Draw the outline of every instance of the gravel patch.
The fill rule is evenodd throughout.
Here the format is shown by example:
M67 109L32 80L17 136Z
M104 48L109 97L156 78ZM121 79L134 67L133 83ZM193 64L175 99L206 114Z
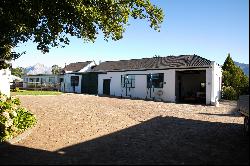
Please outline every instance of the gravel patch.
M243 117L239 116L235 110L236 106L236 102L230 101L221 101L219 107L200 105L167 103L150 101L101 97L92 95L76 94L65 94L56 96L17 96L20 98L22 105L36 115L38 122L35 130L26 138L1 150L0 157L1 163L14 164L126 164L249 164L249 136L243 135Z

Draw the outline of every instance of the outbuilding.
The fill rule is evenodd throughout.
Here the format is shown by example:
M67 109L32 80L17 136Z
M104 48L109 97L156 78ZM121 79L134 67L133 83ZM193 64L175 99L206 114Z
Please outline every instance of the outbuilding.
M103 62L96 66L92 71L99 72L98 77L98 95L106 95L123 97L136 98L151 100L156 100L169 102L200 103L216 105L221 97L221 83L222 71L220 65L212 61L208 60L197 55L182 55L178 56L158 57L137 59L114 61L109 61Z

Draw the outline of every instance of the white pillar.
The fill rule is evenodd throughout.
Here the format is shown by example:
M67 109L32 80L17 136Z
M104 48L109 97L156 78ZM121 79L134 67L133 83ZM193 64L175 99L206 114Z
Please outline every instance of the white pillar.
M209 105L211 104L212 88L212 75L213 71L212 73L212 68L208 68L207 70L206 68L206 104Z

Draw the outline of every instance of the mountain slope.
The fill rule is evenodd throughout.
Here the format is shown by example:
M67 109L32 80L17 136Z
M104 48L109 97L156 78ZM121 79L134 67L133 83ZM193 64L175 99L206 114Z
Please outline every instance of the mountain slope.
M240 63L235 61L234 60L235 65L239 66L244 72L248 77L249 75L249 64Z
M44 74L52 74L51 69L51 67L48 67L42 64L38 63L33 66L27 67L25 68L25 72L27 75L31 75Z

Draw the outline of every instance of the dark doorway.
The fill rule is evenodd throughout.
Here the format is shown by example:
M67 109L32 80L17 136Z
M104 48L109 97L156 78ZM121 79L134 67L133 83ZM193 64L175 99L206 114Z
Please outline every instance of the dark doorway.
M84 73L82 76L82 81L81 92L83 93L92 94L96 94L98 93L97 88L98 90L98 75L97 73L89 72L88 73Z
M75 87L79 85L79 76L71 76L71 86L73 87L73 91L75 94Z
M204 70L187 70L183 71L176 71L176 87L175 91L176 97L176 102L187 103L200 103L204 104L206 101L206 71Z
M108 95L110 95L110 83L111 79L104 79L103 82L103 94Z

